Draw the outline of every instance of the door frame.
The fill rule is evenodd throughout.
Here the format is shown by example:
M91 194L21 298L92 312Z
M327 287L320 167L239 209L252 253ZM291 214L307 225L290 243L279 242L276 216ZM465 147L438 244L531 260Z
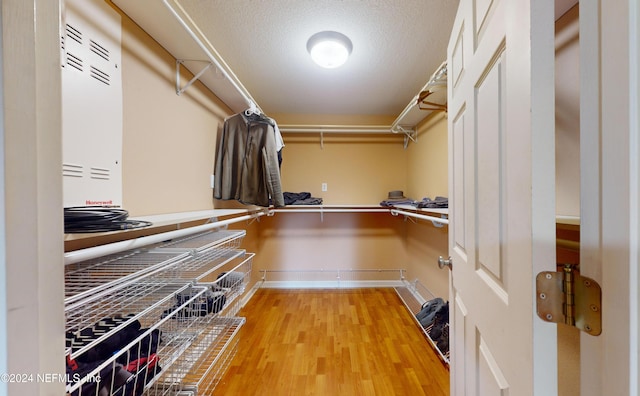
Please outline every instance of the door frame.
M605 4L601 1L584 1L580 3L580 62L581 84L580 90L581 160L581 243L580 266L582 274L598 281L602 288L602 310L603 332L598 338L581 333L581 395L621 394L638 395L639 343L638 321L640 306L638 294L639 276L638 240L640 236L639 199L640 173L638 159L640 148L638 137L640 95L638 62L640 52L638 42L640 12L635 0L614 0Z

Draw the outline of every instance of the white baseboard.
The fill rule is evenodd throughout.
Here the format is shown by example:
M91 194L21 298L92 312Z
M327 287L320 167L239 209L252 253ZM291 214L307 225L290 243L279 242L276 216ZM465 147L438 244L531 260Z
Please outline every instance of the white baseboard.
M377 281L363 281L352 280L348 281L268 281L258 282L259 287L264 288L298 289L311 289L334 288L359 288L382 287L393 287L404 286L403 281L399 280Z
M259 281L254 284L252 288L243 295L241 300L240 302L240 306L241 308L245 306L250 300L256 292L261 286L259 285L263 282Z

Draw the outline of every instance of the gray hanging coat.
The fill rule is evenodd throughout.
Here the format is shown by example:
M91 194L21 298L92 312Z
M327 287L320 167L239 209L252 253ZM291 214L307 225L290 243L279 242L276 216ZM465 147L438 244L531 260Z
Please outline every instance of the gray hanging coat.
M214 184L214 197L223 200L236 200L244 204L250 204L267 207L271 204L277 207L285 206L281 185L274 128L265 117L239 113L225 120L221 138L219 143L216 161Z

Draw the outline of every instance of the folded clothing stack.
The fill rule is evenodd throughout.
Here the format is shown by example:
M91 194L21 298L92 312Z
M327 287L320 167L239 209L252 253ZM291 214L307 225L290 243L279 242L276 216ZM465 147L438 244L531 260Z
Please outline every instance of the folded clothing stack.
M437 196L432 200L427 197L423 198L422 200L417 202L416 205L419 208L448 208L448 198L446 197Z
M308 192L292 193L294 192L285 192L283 193L285 205L321 205L323 202L322 198L312 197L310 193Z

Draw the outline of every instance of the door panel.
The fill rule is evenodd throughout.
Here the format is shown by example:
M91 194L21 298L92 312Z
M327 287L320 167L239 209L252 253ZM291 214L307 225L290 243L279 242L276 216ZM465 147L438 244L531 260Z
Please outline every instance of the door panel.
M501 151L503 136L503 123L501 118L505 111L501 88L503 76L501 69L504 60L500 58L498 62L490 66L485 78L479 82L476 92L477 101L476 126L477 153L476 157L477 183L477 196L475 212L478 218L476 235L478 236L478 270L487 272L498 283L503 284L502 267L501 241L503 224L502 205L503 178L504 174L502 167L503 161Z
M467 387L474 383L474 372L467 372L472 367L467 367L464 363L475 353L474 348L468 346L473 345L469 341L466 332L466 317L468 312L462 300L457 295L452 306L452 323L456 323L450 334L456 342L451 342L450 367L452 373L456 373L455 382L450 380L451 391L451 395L462 394L472 394ZM470 354L469 358L466 354Z
M451 395L552 395L557 393L555 362L555 327L536 321L534 309L534 268L555 269L555 260L536 262L539 258L554 257L555 226L554 203L554 182L536 178L536 163L555 156L553 130L541 132L535 128L549 124L538 120L554 119L553 106L534 107L542 97L531 87L553 83L553 73L538 73L537 62L553 62L553 45L548 48L549 55L539 60L531 55L533 50L541 52L536 40L554 36L553 3L546 2L493 0L461 0L448 49L450 72L449 94L450 203L449 251L453 261L450 285L452 306ZM529 29L534 25L545 34L534 35ZM553 104L553 91L549 90L547 99ZM547 221L536 221L533 212Z
M479 375L478 394L483 395L498 395L502 396L508 394L508 384L498 364L488 348L481 338L480 338L478 355L480 356L479 365Z
M466 226L464 204L465 168L467 164L464 141L465 137L464 122L464 109L452 123L452 142L450 145L453 149L454 157L461 159L454 163L452 175L453 178L454 190L461 192L453 197L455 207L460 209L458 215L453 218L455 225L449 232L453 235L454 247L460 255L466 256Z

